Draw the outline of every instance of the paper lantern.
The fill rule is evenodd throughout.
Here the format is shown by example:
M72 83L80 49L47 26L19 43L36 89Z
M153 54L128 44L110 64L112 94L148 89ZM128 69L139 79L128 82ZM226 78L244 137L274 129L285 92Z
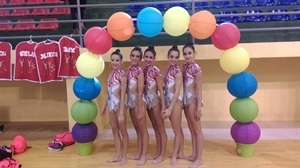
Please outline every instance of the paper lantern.
M254 122L244 123L235 122L232 126L231 129L231 135L235 142L245 144L252 144L256 143L259 139L261 134L259 126Z
M208 11L203 10L205 11L200 11L193 14L191 17L189 25L189 31L193 37L197 38L198 39L205 39L211 36L214 32L216 28L216 20L213 14Z
M183 8L178 6L176 6L167 10L164 15L164 22L163 27L166 32L167 33L172 36L179 36L185 33L187 30L189 26L190 16L188 12Z
M240 40L240 32L238 28L235 24L230 23L226 22L228 23L223 23L218 26L217 27L215 31L212 35L211 38L213 45L217 48L221 50L226 50L232 48L237 45Z
M89 52L83 52L78 58L76 62L76 67L81 76L85 77L86 78L94 78L98 76L103 72L104 68L104 61L102 57Z
M26 152L24 151L28 148L27 143L27 141L24 136L18 135L16 136L15 136L10 145L10 146L12 149L14 154L20 154L24 152Z
M256 102L253 99L249 98L237 98L233 100L230 105L230 113L233 118L237 121L241 123L247 123L252 121L257 117L258 113L258 106Z
M250 58L248 53L245 49L241 47L236 46L232 48L227 50L224 52L223 53L220 58L220 63L221 67L224 71L228 73L233 74L239 73L243 71L249 66L250 62Z
M79 76L74 82L73 87L73 91L76 97L77 97L82 100L92 100L94 99L100 94L101 90L101 85L97 78L86 78L82 76Z
M92 154L93 150L93 140L92 142L84 143L80 143L76 142L77 149L78 155L83 156L87 156Z
M71 110L71 115L72 117L77 123L82 124L86 124L92 122L96 117L98 113L98 109L96 104L92 101L88 101L78 100L72 105Z
M157 35L161 32L163 25L163 17L160 11L155 8L151 7L147 7L147 8L142 9L139 13L137 17L137 27L141 34L147 37L153 37Z
M228 80L227 83L227 88L231 95L232 95L238 98L245 98L249 97L255 93L257 89L258 85L257 81L255 77L255 76L248 72L240 72L242 73L232 75Z
M105 62L101 56L99 58L100 63L101 61L100 72L99 70L100 74L102 74L103 70L104 72L105 66Z
M254 144L248 144L236 143L237 151L238 155L245 158L249 158L253 156Z
M135 30L133 22L133 20L129 14L122 12L117 12L110 16L110 17L107 22L107 30L113 39L120 41L125 41L132 37L132 34L133 36Z
M88 50L94 54L104 54L108 52L111 49L112 45L112 39L108 32L104 29L100 27L93 27L89 29L88 29L84 36L84 42L85 46Z
M98 133L98 129L96 124L93 122L86 124L79 124L77 123L73 126L72 131L72 135L75 141L79 143L86 143L94 141L96 138Z

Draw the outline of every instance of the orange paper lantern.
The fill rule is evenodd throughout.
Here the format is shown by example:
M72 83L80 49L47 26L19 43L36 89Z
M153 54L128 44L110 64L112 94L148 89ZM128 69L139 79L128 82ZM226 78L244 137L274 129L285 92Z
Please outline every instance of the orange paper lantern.
M127 40L133 36L135 30L132 17L126 13L122 12L116 12L118 13L114 13L108 20L107 25L107 29L108 33L112 36L112 38L119 41L123 41Z
M205 11L201 11L197 12L191 16L189 27L189 30L192 36L198 39L205 39L211 36L215 30L216 28L216 20L213 14L208 11L204 10Z

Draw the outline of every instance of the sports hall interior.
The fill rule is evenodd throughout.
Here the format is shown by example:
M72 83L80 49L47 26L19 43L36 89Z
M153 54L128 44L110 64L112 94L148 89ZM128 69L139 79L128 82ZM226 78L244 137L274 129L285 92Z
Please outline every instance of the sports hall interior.
M12 67L16 59L14 49L19 42L31 40L38 42L48 39L58 40L63 36L72 36L81 46L81 53L87 51L83 42L83 38L86 31L93 26L105 27L109 17L116 12L127 12L133 19L136 26L136 18L139 12L146 7L155 7L163 14L170 8L174 6L180 6L186 9L190 15L201 10L208 10L216 17L217 23L230 22L235 24L241 32L241 39L237 45L247 50L250 56L250 63L246 71L254 74L258 82L258 90L250 97L256 101L259 107L258 117L254 121L260 126L261 136L255 145L253 156L249 158L244 158L237 155L235 143L230 135L230 129L235 120L230 116L229 105L235 98L228 92L226 84L231 74L224 72L220 66L219 59L224 51L217 49L212 43L210 38L202 40L193 38L188 31L179 37L173 37L163 31L155 37L148 38L140 34L137 29L134 35L127 41L113 41L112 49L101 57L105 60L105 71L97 78L101 83L102 90L99 96L93 101L97 104L99 113L95 121L98 127L98 136L94 143L94 149L92 154L88 156L78 156L75 145L69 146L58 152L52 152L47 149L49 143L57 133L71 130L75 123L70 114L70 109L73 103L78 100L72 89L75 78L65 79L61 82L52 82L41 84L24 81L0 81L0 123L4 128L0 135L0 145L9 145L12 139L17 135L23 135L32 147L22 154L12 156L26 168L39 168L62 167L67 168L84 167L117 167L119 163L106 163L105 161L114 155L114 148L113 139L107 116L101 116L102 108L107 96L107 82L108 74L112 69L110 65L110 54L118 48L124 55L124 62L122 66L124 70L130 65L129 52L135 46L141 46L144 51L149 46L154 46L157 52L156 65L161 71L168 65L167 52L172 45L178 45L180 50L185 43L194 41L197 53L195 60L203 70L203 99L204 103L202 121L204 137L203 168L239 167L244 168L260 167L269 168L298 168L300 164L300 41L300 0L231 0L227 1L207 0L179 0L175 1L143 0L88 0L87 4L80 7L86 7L86 18L82 20L72 20L69 7L75 7L79 10L80 5L72 6L60 0L0 0L0 42L8 42L12 44ZM128 155L133 155L136 149L136 135L129 116L127 117L128 129L130 140ZM183 117L182 124L185 136L184 152L188 156L192 150L190 136L185 117ZM168 143L167 154L171 155L173 134L170 122L165 120L168 137ZM155 148L154 132L148 119L148 128L150 136L149 155L154 154ZM79 34L72 34L72 23L79 23L84 22L85 28L79 27ZM143 167L172 167L167 160L157 166L148 161ZM188 167L189 162L185 160L179 160L178 167ZM125 167L137 167L134 161L129 160ZM185 62L181 54L179 67ZM47 19L51 21L41 26L42 21Z

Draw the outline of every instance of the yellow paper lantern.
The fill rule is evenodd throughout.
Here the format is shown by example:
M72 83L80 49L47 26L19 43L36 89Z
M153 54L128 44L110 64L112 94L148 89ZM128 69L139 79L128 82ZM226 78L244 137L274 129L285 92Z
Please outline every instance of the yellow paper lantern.
M248 53L245 49L241 47L236 46L234 47L229 49L222 53L220 60L220 65L224 71L228 73L233 74L239 73L243 71L249 66L250 62L250 58Z
M167 33L172 36L179 36L185 33L187 30L189 26L190 16L188 12L183 8L178 6L176 6L167 10L165 14L164 15L164 22L163 27L166 32Z
M94 78L98 76L103 72L104 68L104 61L101 56L94 54L90 52L83 52L78 58L76 62L76 67L81 76L85 77L86 78Z
M101 55L99 58L99 60L101 63L100 72L99 70L100 74L101 75L104 70L105 66L105 62L102 57Z

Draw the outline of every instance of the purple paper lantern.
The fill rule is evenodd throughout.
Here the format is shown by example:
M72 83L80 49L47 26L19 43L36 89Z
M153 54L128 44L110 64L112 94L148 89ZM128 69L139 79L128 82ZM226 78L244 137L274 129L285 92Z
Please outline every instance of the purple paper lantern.
M232 126L231 129L231 135L235 142L245 144L253 144L257 142L260 137L261 134L259 126L254 122L244 123L235 122Z
M73 127L72 130L72 134L75 141L79 143L85 143L94 141L96 138L98 133L98 129L96 124L93 122L86 124L80 124L76 123Z

